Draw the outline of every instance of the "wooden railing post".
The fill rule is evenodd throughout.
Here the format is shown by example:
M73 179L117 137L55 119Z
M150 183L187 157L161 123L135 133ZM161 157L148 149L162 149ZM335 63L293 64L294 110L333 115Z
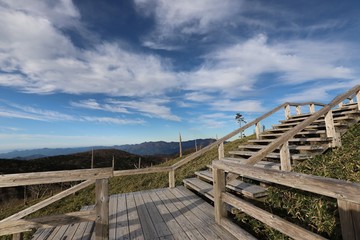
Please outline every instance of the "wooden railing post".
M339 135L339 133L337 133L335 129L333 117L332 110L331 110L325 115L325 119L326 131L327 137L331 137L332 139L332 147L336 147L341 146L341 139Z
M225 157L224 152L224 142L221 142L218 148L218 159L221 160Z
M337 201L340 218L341 227L342 233L342 238L345 240L360 240L360 204L348 202L347 201L338 199Z
M255 125L256 139L260 139L261 127L261 123L259 122L258 121Z
M13 240L23 240L23 233L15 233L17 234L13 234L12 239Z
M343 102L340 102L338 105L339 108L342 108L343 106Z
M296 113L297 115L301 115L302 111L301 113L301 105L297 105L299 106L296 106Z
M311 114L314 113L315 113L315 105L316 104L312 103L309 105L309 109Z
M358 109L360 112L360 91L358 91L356 95Z
M289 144L287 140L281 147L280 150L280 154L281 170L286 171L291 171L291 159L289 148Z
M169 172L169 188L174 188L175 186L175 171L174 169L170 171Z
M222 194L225 190L225 184L226 186L225 179L225 174L224 170L217 168L213 168L213 177L214 183L213 181L214 197L214 203L215 217L215 221L219 224L221 223L221 219L227 216L227 213L226 206L222 199Z
M95 231L95 239L98 240L108 240L109 238L109 208L108 179L98 179L97 178L95 187L96 193L96 206L95 204L96 210Z
M291 114L290 106L288 103L285 107L285 119L288 120L290 118Z

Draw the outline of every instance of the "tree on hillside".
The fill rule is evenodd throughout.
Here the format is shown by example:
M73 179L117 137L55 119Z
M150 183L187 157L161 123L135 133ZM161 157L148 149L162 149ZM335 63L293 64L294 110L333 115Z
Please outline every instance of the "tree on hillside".
M242 123L246 124L247 122L245 120L243 115L239 113L236 113L235 119L239 125L240 129L242 127ZM244 137L243 136L243 132L240 133L240 138Z

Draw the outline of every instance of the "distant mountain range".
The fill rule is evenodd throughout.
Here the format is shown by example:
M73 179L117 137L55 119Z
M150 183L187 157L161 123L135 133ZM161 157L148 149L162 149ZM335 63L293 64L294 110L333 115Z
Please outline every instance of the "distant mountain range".
M102 149L107 149L111 148L113 149L122 150L133 154L145 156L159 155L164 156L173 155L179 153L179 142L170 142L159 141L155 142L146 142L138 144L131 144L110 146L96 146L88 147L66 148L48 148L25 150L18 150L6 153L0 154L0 158L5 159L11 159L28 160L41 158L46 157L72 154L89 151L93 149L95 150ZM187 150L195 148L195 140L197 146L199 149L208 145L215 141L215 139L196 139L182 142L182 147L184 152Z

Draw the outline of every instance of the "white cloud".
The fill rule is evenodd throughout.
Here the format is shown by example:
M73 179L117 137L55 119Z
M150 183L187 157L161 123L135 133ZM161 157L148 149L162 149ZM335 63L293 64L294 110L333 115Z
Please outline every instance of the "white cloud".
M135 0L135 6L143 13L148 16L154 16L157 24L157 31L162 35L168 37L177 31L183 34L194 34L192 33L200 34L205 33L216 27L227 24L241 9L242 1L236 0L225 0L221 1L215 0L200 0L196 1L188 0L177 1L159 0Z
M75 107L79 107L84 108L98 110L113 112L122 113L129 113L129 112L126 108L119 106L118 106L111 104L102 104L98 103L95 99L89 99L85 100L81 100L78 102L70 102L71 105Z
M163 105L168 102L167 100L155 99L148 99L133 101L125 101L113 99L109 99L108 102L116 106L119 106L125 108L134 110L139 112L146 116L151 117L160 118L175 121L179 121L182 119L181 118L171 113L171 109Z
M279 102L296 102L315 101L319 101L324 103L328 103L331 99L335 97L334 95L329 92L337 90L336 91L340 90L344 91L349 89L349 87L352 87L358 84L360 84L360 79L349 82L342 82L330 83L323 85L316 84L309 86L305 89L292 94L288 94L284 97L280 99L279 98Z
M224 99L226 100L220 100L212 102L211 105L212 109L219 111L241 112L261 112L265 111L265 110L260 101L254 100L246 100L238 101L230 100Z
M166 61L155 55L136 53L128 50L116 43L103 42L96 44L92 49L84 50L78 49L64 33L58 29L52 21L53 19L34 12L31 8L27 11L0 5L0 70L7 72L1 75L0 85L15 87L31 93L44 93L63 92L76 94L83 93L104 93L110 95L133 96L156 95L161 94L168 89L178 86L174 75L171 71L170 66Z

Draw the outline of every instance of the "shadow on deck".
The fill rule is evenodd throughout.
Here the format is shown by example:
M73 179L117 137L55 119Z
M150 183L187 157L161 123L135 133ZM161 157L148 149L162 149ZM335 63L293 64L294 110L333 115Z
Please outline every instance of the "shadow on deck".
M112 239L237 239L220 226L215 223L213 207L183 186L170 189L168 188L114 195L110 196L109 201L109 238ZM55 228L43 229L39 229L33 236L33 240L52 239L95 239L94 228L94 222L84 222L75 224L60 226ZM89 210L94 206L86 206L81 210Z

